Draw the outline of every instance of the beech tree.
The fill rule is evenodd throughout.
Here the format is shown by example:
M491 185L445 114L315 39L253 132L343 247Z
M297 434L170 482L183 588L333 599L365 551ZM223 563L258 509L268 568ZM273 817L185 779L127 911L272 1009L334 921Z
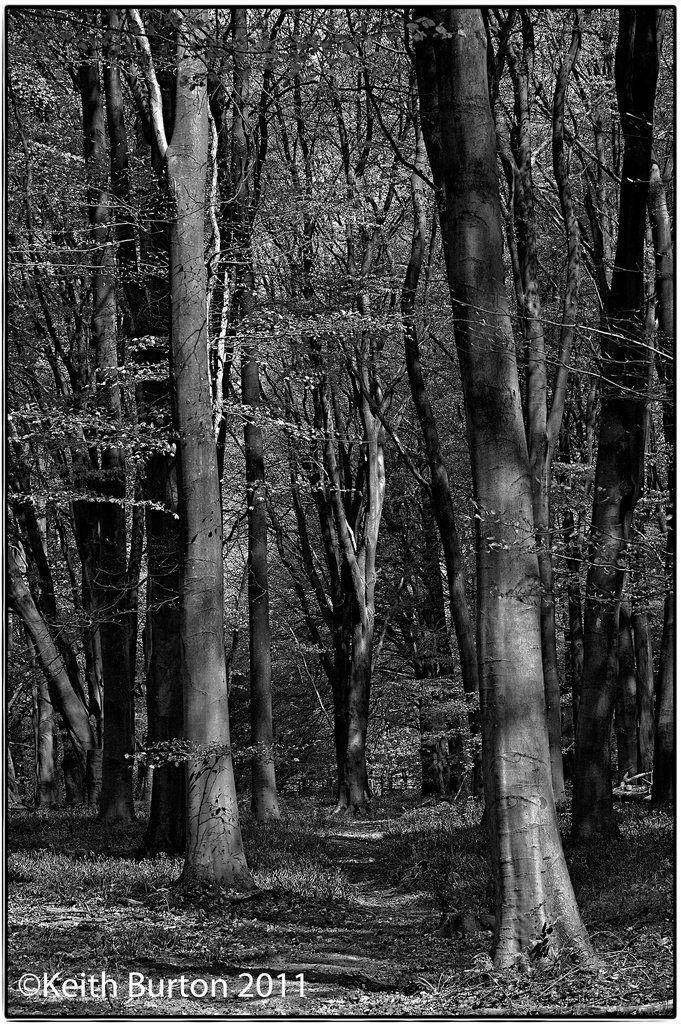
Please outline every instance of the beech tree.
M561 846L551 781L549 743L545 709L540 622L540 577L535 545L529 456L524 432L514 341L504 281L495 134L489 100L485 29L479 9L420 9L414 12L414 55L426 141L432 169L443 192L441 218L446 264L465 399L476 507L478 644L486 814L496 893L495 963L506 967L527 951L548 920L553 924L552 944L571 949L584 960L593 960L592 950L578 911Z
M566 92L581 41L579 12L567 56L558 71L552 113L553 163L567 240L568 264L557 365L549 405L546 342L538 273L538 235L532 166L532 111L531 92L534 73L535 38L531 11L520 10L521 44L517 46L509 37L515 11L500 26L498 66L505 57L508 62L514 91L514 108L509 139L505 138L497 103L497 135L501 157L509 184L512 210L508 223L516 235L509 242L520 322L523 334L525 357L525 403L533 498L533 511L542 588L541 598L542 652L549 732L554 795L558 804L565 800L561 735L560 690L556 644L555 609L555 583L551 550L552 540L550 494L552 461L561 429L576 321L580 279L580 229L573 202L565 150L564 131Z
M126 518L123 505L126 489L125 457L122 446L115 443L102 448L101 462L90 475L89 486L110 500L75 503L76 523L82 549L90 567L92 592L100 641L103 671L103 702L104 734L100 815L105 820L129 820L134 818L131 764L126 758L134 753L132 684L130 676L128 603L126 581L127 555ZM100 67L94 50L79 65L78 80L83 112L84 153L88 183L88 212L94 258L91 335L96 355L97 404L103 416L113 425L120 424L121 416L116 327L115 269L112 227L110 223L107 196L108 163L106 149L104 104L100 82Z
M230 743L223 631L222 521L208 371L203 201L207 170L208 132L207 70L202 52L208 11L188 8L182 15L178 29L174 126L170 142L166 138L158 79L140 13L132 12L148 87L150 108L158 149L166 161L173 212L170 247L171 336L176 425L179 437L178 484L183 553L180 593L180 626L184 696L184 739L189 743L186 793L187 837L183 879L241 887L252 886L242 847Z
M131 751L145 747L154 771L147 830L138 855L186 854L185 877L250 886L240 841L230 737L236 737L236 784L245 786L256 818L278 815L276 784L323 783L335 812L364 811L374 785L395 774L439 799L467 798L463 765L483 732L486 816L497 880L497 962L507 965L544 937L591 959L567 878L552 805L560 802L576 729L575 827L579 835L614 831L609 778L614 712L620 774L653 773L654 800L673 795L673 213L667 60L654 83L662 25L654 11L574 10L153 9L15 10L10 13L8 272L8 595L18 650L11 661L11 733L21 795L38 803L97 801L104 753L103 817L132 817Z

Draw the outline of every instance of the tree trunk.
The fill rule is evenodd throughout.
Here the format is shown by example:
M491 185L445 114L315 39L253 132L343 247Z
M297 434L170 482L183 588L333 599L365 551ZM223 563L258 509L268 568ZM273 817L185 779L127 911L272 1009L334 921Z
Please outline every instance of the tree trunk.
M637 704L637 688L636 671L632 638L629 602L623 599L619 611L618 640L618 684L615 708L615 726L618 760L618 776L620 780L637 773L638 757Z
M616 832L610 773L610 732L617 687L617 621L632 520L642 481L646 414L647 354L645 345L644 254L646 214L651 157L653 113L659 60L661 17L659 8L620 8L615 75L624 146L620 194L618 241L607 311L610 331L602 336L602 397L584 618L584 679L576 739L573 799L573 831L581 837L597 834L607 837Z
M96 746L86 708L73 689L63 661L53 641L46 623L36 607L24 578L25 564L22 554L17 544L12 541L7 544L7 573L8 603L21 619L35 649L40 665L48 680L51 703L60 715L67 731L74 757L84 781L87 751Z
M180 643L180 527L174 514L177 504L177 483L173 461L159 452L147 462L145 492L149 500L166 507L167 511L149 506L146 517L147 547L147 613L144 637L147 689L147 745L170 744L183 736L182 650ZM148 824L137 858L152 857L162 853L175 857L184 853L186 830L185 816L181 811L185 805L185 765L172 760L172 750L166 750L159 759L152 751L147 762L154 764Z
M9 741L6 748L6 765L7 789L8 807L16 809L23 809L24 805L21 799L16 778L15 770Z
M340 600L334 602L332 626L333 643L332 676L332 688L334 711L334 740L337 771L335 808L340 812L347 811L349 799L347 768L347 760L349 716L348 699L350 686L349 679L351 660L352 636L351 612L349 604L349 591L346 589L339 594Z
M368 726L373 634L373 617L362 616L353 624L352 657L348 696L348 727L346 757L346 772L348 796L347 810L350 814L363 810L371 796L366 763L366 739Z
M422 179L415 172L412 176L412 197L414 209L414 230L410 258L402 291L401 309L404 332L405 356L412 397L419 420L430 471L433 507L442 543L447 575L451 613L457 639L464 689L467 694L478 691L478 674L474 634L468 610L462 552L447 471L442 457L439 433L426 387L421 361L418 332L414 319L416 292L421 270L426 241L426 221ZM418 137L415 165L422 173L425 166L425 149L420 133Z
M648 617L648 613L643 608L635 606L632 614L631 621L633 633L636 665L636 680L638 723L638 772L652 772L655 734L654 703L654 682L652 648Z
M538 274L537 233L532 172L531 113L531 83L534 59L534 35L530 12L521 8L522 37L517 45L508 40L505 47L514 88L515 114L510 146L497 131L502 160L511 184L516 239L518 304L524 337L527 439L533 502L533 514L541 588L541 642L554 798L559 805L565 801L562 753L560 691L555 632L555 592L553 566L550 499L551 467L561 421L564 390L556 387L550 418L548 414L548 381L545 340ZM570 297L571 323L564 317L559 361L563 363L559 373L566 373L570 353L570 342L565 349L565 336L573 330L579 275L579 234L577 230L576 260L572 257L566 292ZM570 249L574 249L571 236L570 219L575 224L565 170L557 178ZM557 81L557 97L561 83L563 99L579 39L578 32L567 61L561 67ZM559 103L554 117L554 148L562 149L562 111Z
M447 575L451 617L457 641L464 693L471 694L478 692L478 672L474 633L469 614L465 582L465 568L447 470L442 455L438 429L427 390L421 361L418 331L415 321L416 294L425 251L427 227L423 180L417 172L425 169L426 151L422 133L418 129L414 172L411 179L414 225L410 257L402 290L401 309L405 348L405 357L412 397L420 424L430 472L432 505L442 545ZM421 748L430 766L439 762L436 752L427 745ZM468 724L471 736L479 733L479 716L472 711ZM474 766L473 792L479 791L479 766ZM427 767L423 777L429 776Z
M37 807L54 807L59 805L59 789L55 768L55 725L52 704L50 699L47 680L41 672L35 685L33 713L35 742L35 762L36 774L35 803Z
M477 774L482 788L482 777L472 762L469 723L479 733L479 714L471 712L468 722L460 710L452 711L452 702L461 703L464 692L454 666L448 632L440 563L440 543L430 494L421 489L421 519L423 530L422 577L417 584L417 596L414 663L415 676L419 683L419 718L421 739L422 795L434 794L442 798L453 797L462 792L482 795L475 790ZM473 777L467 779L467 767L473 767Z
M552 783L542 664L539 571L535 547L529 459L524 429L509 307L505 293L495 134L489 103L484 25L478 9L428 8L417 11L447 31L442 35L422 25L423 37L414 43L421 107L438 112L440 139L425 138L429 153L440 144L445 198L441 230L446 239L446 263L466 407L477 518L477 643L481 701L486 814L496 892L495 963L504 969L532 950L550 925L550 945L569 949L580 959L591 962L594 956L578 911L561 846Z
M245 460L249 533L248 548L249 647L252 762L252 811L258 821L279 819L274 759L271 684L271 633L269 613L266 488L262 429L256 413L262 407L257 342L247 338L244 342L241 361L241 388L244 411ZM233 11L234 67L233 75L235 98L232 130L231 177L232 199L227 205L230 212L230 255L235 264L235 285L232 312L232 329L236 334L240 324L255 307L255 279L252 267L251 238L256 189L252 156L250 74L247 14L245 7ZM264 158L259 153L257 174Z
M179 463L179 502L183 547L180 613L180 633L183 655L184 713L185 738L190 746L187 773L187 839L183 880L249 888L253 885L243 852L231 754L223 628L224 608L221 507L213 429L206 332L206 280L204 260L204 201L208 139L208 107L202 39L207 27L208 11L187 8L177 50L177 87L173 139L166 151L171 195L174 202L170 256L172 365L175 386ZM165 137L159 109L154 110L157 135Z
M242 355L242 398L245 409L245 439L248 521L249 527L248 556L249 644L251 710L251 743L255 749L252 758L252 811L259 822L279 818L274 760L271 685L271 633L269 611L266 486L265 477L262 430L254 415L261 405L257 349L253 344L245 345ZM244 286L252 290L254 286L252 275L248 274Z
M104 734L99 818L105 821L131 821L135 818L130 755L134 754L133 694L129 656L129 622L126 585L126 470L123 448L114 444L102 447L99 481L93 481L94 487L106 500L97 503L93 570L91 583L102 653ZM94 253L93 298L91 338L96 354L96 377L99 414L113 427L121 424L121 414L116 333L115 261L108 207L104 115L99 78L99 64L94 51L80 66L79 79L83 116L84 153L88 179L88 212Z
M584 651L584 643L582 613L582 599L580 577L580 566L581 562L578 536L576 531L573 513L569 509L564 512L563 522L566 556L566 569L569 575L567 585L569 636L569 647L571 672L573 729L576 734L583 679Z

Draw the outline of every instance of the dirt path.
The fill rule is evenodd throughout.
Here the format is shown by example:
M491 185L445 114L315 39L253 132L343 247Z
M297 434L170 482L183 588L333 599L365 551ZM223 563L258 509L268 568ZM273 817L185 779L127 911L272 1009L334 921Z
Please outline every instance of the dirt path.
M673 943L671 921L642 924L630 907L618 932L603 930L603 914L588 923L609 968L596 987L567 964L537 964L531 976L500 977L490 968L490 932L467 928L446 938L436 934L439 914L433 895L416 887L427 883L429 859L411 865L411 838L397 825L399 815L383 819L307 818L298 832L295 816L272 837L266 861L293 873L308 857L315 869L303 870L303 883L292 884L291 876L248 898L212 893L188 894L173 884L180 871L180 861L131 863L130 856L145 826L141 820L125 834L104 835L95 821L68 815L43 817L22 813L12 824L8 870L8 1010L23 1016L133 1017L138 1016L381 1016L388 1017L558 1015L593 1015L599 1007L625 1003L628 1017L635 1017L637 1001L647 1007L667 994L666 986L655 982L663 958L669 976ZM110 982L106 992L21 994L18 981L27 975L63 980L101 974ZM466 871L475 883L475 862L470 855L478 834L472 828L454 836L458 892L479 897L481 885L461 886ZM316 892L304 888L338 870L338 885L324 883ZM429 856L422 832L413 832L420 857ZM652 883L640 894L647 902L656 891ZM671 1012L666 1005L655 1003L657 1015ZM270 840L258 835L254 851ZM433 823L424 813L424 828Z
M304 999L295 990L285 997L252 1000L241 1010L237 1005L231 1012L293 1015L306 1014L368 1013L380 1006L383 1013L399 1014L418 990L428 985L418 976L430 974L436 945L439 959L443 952L443 939L423 935L429 919L432 931L432 909L425 894L404 892L390 881L390 868L382 852L384 831L380 822L340 820L325 833L326 852L347 879L347 898L326 909L323 924L313 913L302 924L308 926L309 934L302 933L294 948L282 949L275 958L253 966L252 971L285 972L287 977L304 976Z
M224 915L209 907L203 928L211 930L211 948L224 948L224 958L205 961L182 952L182 937L188 952L200 945L200 924L194 921L189 935L186 918L174 913L165 893L141 901L90 894L76 905L38 906L28 892L24 901L21 890L10 906L11 941L19 968L10 979L10 1004L16 1012L54 1012L60 1000L51 991L46 999L22 996L14 989L22 972L35 970L35 962L46 963L49 978L58 969L61 978L73 977L91 965L93 973L103 970L113 981L104 1000L99 992L77 1000L77 1013L85 1015L233 1015L306 1015L379 1012L391 1015L403 1012L411 997L429 984L418 979L433 975L433 965L446 959L446 941L429 934L437 920L427 897L396 888L385 859L381 821L332 819L323 830L324 852L329 862L337 865L343 875L342 900L301 899L289 893L269 892L249 901L225 905ZM135 921L148 933L151 928L168 935L168 952L153 959L134 954ZM216 985L215 994L202 995L200 980ZM120 939L122 921L131 931L130 945ZM133 991L129 988L131 971L144 976ZM174 989L159 989L159 979L176 979ZM151 980L153 994L146 993L147 979ZM179 987L184 976L184 995Z

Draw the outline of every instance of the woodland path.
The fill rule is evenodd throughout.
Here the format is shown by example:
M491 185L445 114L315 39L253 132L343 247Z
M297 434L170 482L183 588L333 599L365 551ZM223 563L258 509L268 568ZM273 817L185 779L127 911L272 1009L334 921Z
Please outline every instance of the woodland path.
M181 862L148 868L147 881L125 882L134 875L130 861L143 826L139 824L111 843L99 837L94 820L84 836L82 821L66 843L62 833L48 851L39 820L29 818L20 841L21 852L9 864L9 1012L34 1015L131 1016L439 1016L591 1015L626 998L628 1017L637 1016L635 1003L646 998L636 985L624 993L622 965L626 968L636 950L607 939L612 977L586 981L567 965L558 971L540 963L533 977L499 978L490 968L491 933L471 924L447 937L437 934L440 913L433 894L421 890L410 868L391 862L390 830L397 819L330 817L318 827L319 846L311 854L338 872L337 898L288 891L275 885L248 898L187 895L172 884ZM70 978L82 971L105 972L119 983L115 999L79 998L77 1002L22 997L15 988L23 972L58 972ZM156 987L159 979L225 979L226 996L196 998L178 993L128 998L127 983L130 971L142 972ZM650 942L671 943L671 921L661 936L658 925L625 931L657 965L663 949L652 950ZM50 857L64 858L64 884L40 889L40 873ZM250 976L270 975L275 988L271 997L239 998ZM80 873L80 888L66 885L70 865ZM659 999L659 986L651 985L649 998ZM299 994L298 974L304 975L304 997ZM656 1015L666 1012L666 1004L657 1002ZM280 973L288 980L282 997Z
M434 990L451 957L452 940L433 935L439 919L432 897L403 888L383 854L384 822L367 819L330 818L322 831L325 859L339 868L341 894L337 900L303 898L274 889L251 898L221 901L219 908L202 898L198 915L178 906L173 893L163 888L140 899L84 892L83 899L39 904L27 886L18 885L10 903L9 924L16 968L10 970L10 1007L16 1012L56 1012L54 996L44 1000L23 997L13 989L22 972L37 970L35 949L46 945L63 951L43 966L50 976L58 969L67 978L91 966L97 974L101 968L118 982L116 999L80 999L72 1011L85 1015L240 1015L413 1014L413 999L434 1004L423 1013L439 1013ZM225 978L229 998L162 997L126 999L128 972L138 971L153 979L185 977L189 980ZM155 958L135 955L134 923L141 929L178 929L187 941ZM239 998L244 973L271 975L280 993L266 998ZM206 961L196 954L199 929L210 930L212 949L223 934L224 959ZM95 852L76 847L71 854L81 861ZM281 997L280 973L287 975L286 994ZM304 974L304 997L300 997L297 974ZM123 922L131 933L125 942L119 932ZM110 951L113 956L98 957L98 950ZM132 848L118 853L130 856Z

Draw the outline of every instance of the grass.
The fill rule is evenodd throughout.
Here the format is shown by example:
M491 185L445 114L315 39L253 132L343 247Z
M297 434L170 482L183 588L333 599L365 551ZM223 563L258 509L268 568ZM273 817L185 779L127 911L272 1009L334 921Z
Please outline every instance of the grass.
M204 1004L162 999L147 1005L89 1003L72 1009L92 1016L160 1013L171 1016L197 1012L295 1014L462 1015L493 1007L511 1016L539 1007L563 1014L590 1006L629 1006L658 1002L670 995L673 972L673 824L670 811L630 803L618 808L621 836L608 846L577 844L569 837L570 815L560 817L566 853L580 908L603 965L597 978L583 976L569 962L541 961L528 974L497 976L489 957L491 936L474 923L491 905L493 895L478 804L424 806L414 797L393 794L376 801L370 814L360 821L328 817L328 808L313 800L290 801L281 821L258 824L245 811L242 822L245 850L261 893L246 901L221 892L188 893L175 884L183 866L177 857L135 862L133 856L146 825L142 820L128 827L100 826L89 811L12 811L8 833L9 949L10 1008L17 1012L53 1012L55 1003L21 1000L14 986L24 971L74 974L88 964L111 973L142 969L154 977L210 973L234 979L234 993L242 971L293 971L302 963L311 986L305 1003L232 1000L208 1010ZM472 926L446 933L436 930L444 914L472 921Z

